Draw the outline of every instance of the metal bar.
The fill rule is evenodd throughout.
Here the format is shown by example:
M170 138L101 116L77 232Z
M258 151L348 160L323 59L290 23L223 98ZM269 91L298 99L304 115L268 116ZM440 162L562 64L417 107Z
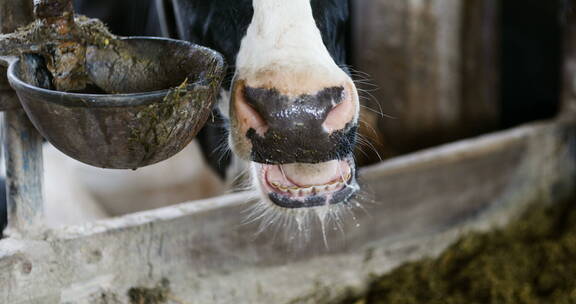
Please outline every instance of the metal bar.
M4 147L6 167L6 186L8 213L8 226L6 230L7 235L15 236L15 235L32 237L38 234L43 224L44 211L43 206L43 172L42 139L27 117L23 110L7 111L4 117Z
M5 112L4 118L4 149L6 165L6 185L8 217L8 226L4 234L12 236L32 237L38 234L43 224L43 186L42 139L30 122L22 109ZM22 26L32 21L32 0L7 0L0 3L0 30L5 33L14 31L17 27Z

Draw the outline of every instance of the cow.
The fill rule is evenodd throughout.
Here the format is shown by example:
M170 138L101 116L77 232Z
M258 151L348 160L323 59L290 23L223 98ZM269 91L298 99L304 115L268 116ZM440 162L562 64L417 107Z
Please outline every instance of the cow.
M224 55L229 67L223 86L222 97L212 119L197 137L205 157L219 175L224 178L230 165L230 156L217 154L223 142L227 142L234 158L246 164L261 201L257 212L287 213L315 211L323 215L349 204L359 189L353 155L356 140L359 112L358 92L345 67L349 9L348 0L220 0L146 1L100 1L76 0L75 4L77 12L96 17L103 11L114 12L107 21L125 22L131 20L137 28L128 35L166 34L166 30L171 28L178 38L210 47ZM124 14L128 16L133 8L139 8L136 18L115 18ZM126 29L112 27L112 32L122 34ZM161 16L154 12L167 12Z
M180 38L208 46L222 53L232 68L224 87L227 97L221 105L222 112L229 121L229 145L236 156L249 164L251 175L264 203L277 210L326 208L348 203L359 189L353 155L359 116L359 102L357 88L345 69L347 20L349 15L349 4L347 0L296 0L292 1L274 0L213 0L209 1L174 1L176 14L185 18L179 29Z
M76 12L103 19L114 33L126 36L164 36L187 40L213 48L223 54L229 66L219 107L186 153L191 158L173 158L167 162L195 163L199 144L204 156L204 160L213 170L202 167L193 167L202 173L192 176L182 176L177 183L195 185L194 178L217 173L221 178L234 179L230 168L238 167L234 159L241 159L248 164L262 201L256 210L265 216L292 215L308 211L333 210L350 206L359 188L356 181L356 170L351 154L355 141L358 112L357 91L347 74L349 0L100 0L75 0ZM503 98L503 124L507 126L552 114L557 104L557 79L549 76L559 69L560 29L556 18L574 11L572 0L553 1L505 2L503 8L503 54L505 58L501 72L503 77L502 94L512 98ZM114 180L115 186L133 193L152 188L159 182L151 177L183 166L161 165L140 169L138 173L114 173L93 169L84 175L92 177L106 175L102 180ZM99 203L130 199L124 193L118 196L103 195ZM89 219L115 215L108 206ZM527 81L537 83L538 95L525 89ZM0 229L5 218L5 202L0 204ZM529 104L539 104L532 113L521 113ZM110 186L102 183L95 192L104 194ZM231 162L228 155L227 141L236 155ZM118 213L134 211L139 207L121 207ZM125 187L126 183L138 180L139 187ZM543 43L536 43L535 32L539 38L551 38ZM522 18L518 18L518 5L523 7ZM144 208L161 207L150 202ZM53 149L45 155L52 161ZM132 201L143 202L147 195ZM67 175L73 185L78 180ZM541 22L529 23L537 16ZM89 181L86 188L95 187ZM527 23L534 25L526 30ZM216 190L210 194L222 193Z
M226 166L222 161L226 157L215 153L226 136L234 156L248 164L253 183L260 193L261 212L271 212L335 210L348 205L359 189L353 155L356 140L359 112L358 92L346 69L349 5L348 0L178 0L179 1L156 1L156 10L166 12L160 19L165 21L162 27L176 37L210 47L223 54L230 68L223 86L223 97L214 115L216 123L209 123L199 135L199 141L206 157L221 176L225 176ZM170 11L174 12L174 23L170 24ZM222 133L222 122L229 127Z

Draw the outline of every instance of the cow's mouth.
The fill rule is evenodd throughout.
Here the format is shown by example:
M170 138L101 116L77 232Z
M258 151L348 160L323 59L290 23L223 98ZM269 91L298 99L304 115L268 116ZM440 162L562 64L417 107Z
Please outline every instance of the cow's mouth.
M355 167L352 159L345 160L334 160L315 164L297 163L277 165L273 165L254 163L256 174L260 188L272 203L280 207L293 209L296 208L308 208L324 206L348 202L358 189L358 187L355 177Z

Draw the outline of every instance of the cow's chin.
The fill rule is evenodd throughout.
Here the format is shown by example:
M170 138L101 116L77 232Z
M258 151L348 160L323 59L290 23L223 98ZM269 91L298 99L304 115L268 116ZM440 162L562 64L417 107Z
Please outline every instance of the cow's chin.
M252 163L255 178L264 200L268 201L278 207L290 209L303 208L312 208L347 203L359 189L355 178L356 172L352 157L342 160L334 160L315 164L299 163L276 165Z

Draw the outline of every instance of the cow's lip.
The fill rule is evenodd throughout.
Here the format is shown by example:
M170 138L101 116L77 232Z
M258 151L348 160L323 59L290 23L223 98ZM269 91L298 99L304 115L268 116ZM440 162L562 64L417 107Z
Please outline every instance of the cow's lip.
M285 208L307 208L344 203L348 201L358 189L355 177L355 167L352 159L334 160L317 164L303 164L299 163L283 165L255 164L256 174L261 190L273 204Z

